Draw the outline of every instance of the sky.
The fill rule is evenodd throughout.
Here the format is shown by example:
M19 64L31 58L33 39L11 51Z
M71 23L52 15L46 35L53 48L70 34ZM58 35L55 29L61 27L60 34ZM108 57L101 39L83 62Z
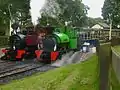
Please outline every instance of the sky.
M97 17L103 17L101 16L102 12L101 8L102 8L105 0L83 0L83 2L84 4L89 6L90 8L90 10L88 12L88 16L96 18Z
M30 9L32 17L32 21L35 25L36 24L38 23L36 22L38 18L40 15L40 11L43 6L44 6L45 0L31 0L30 7L31 5L31 11Z
M104 0L83 0L83 2L84 4L89 6L90 10L88 12L88 16L91 17L95 18L98 17L102 17L101 14L102 14L101 10L102 6L103 8ZM31 0L31 7L32 21L35 25L37 20L37 19L40 15L39 11L40 11L43 6L45 2L45 0Z

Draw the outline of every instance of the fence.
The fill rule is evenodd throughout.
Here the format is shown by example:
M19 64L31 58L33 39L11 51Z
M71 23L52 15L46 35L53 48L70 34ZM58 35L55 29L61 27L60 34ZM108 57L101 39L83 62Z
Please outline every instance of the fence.
M97 52L99 63L99 67L98 65L99 69L99 80L100 78L99 87L100 89L98 90L109 90L109 73L111 58L111 43L109 42L105 43L100 44L100 42L98 47L97 45Z
M117 38L113 38L111 41L111 49L112 53L111 57L112 59L111 63L113 70L115 74L115 77L119 83L120 81L120 55L118 51L115 51L117 50L113 47L115 46L119 46L120 44L120 38L119 37ZM111 77L113 77L112 75Z
M84 40L88 39L86 40L93 39L106 40L110 39L109 38L109 31L111 30L107 29L89 29L91 28L87 29L83 29L79 28L78 31L78 35L81 39L82 37L82 40ZM118 29L112 29L112 38L116 37L116 38L120 37L120 30Z
M117 88L117 86L112 83L116 83L116 81L115 81L116 79L118 83L118 80L120 83L120 53L115 50L117 49L114 49L114 46L120 45L120 38L112 38L111 42L110 40L109 43L102 43L102 45L99 41L99 46L97 46L97 54L99 58L98 57L99 61L99 65L100 69L99 68L100 72L99 70L100 74L99 73L100 82L100 89L98 90L112 90L113 88ZM114 70L114 72L113 72L115 75L114 77L112 73L113 70ZM113 76L114 78L115 80L113 80ZM112 71L111 68L113 69ZM114 89L117 90L119 89Z

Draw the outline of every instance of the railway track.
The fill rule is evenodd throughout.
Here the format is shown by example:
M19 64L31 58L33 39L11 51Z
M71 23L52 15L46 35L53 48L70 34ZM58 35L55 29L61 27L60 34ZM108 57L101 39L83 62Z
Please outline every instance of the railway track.
M13 67L9 66L7 69L1 70L0 71L0 84L5 84L11 81L12 80L20 79L25 77L28 76L29 76L35 73L40 72L44 72L54 68L55 68L57 67L52 67L54 66L39 63L40 64L34 63L27 63L29 64L18 65L20 66L15 65L17 66L11 66Z
M37 65L27 64L29 65L25 65L17 67L12 68L5 71L1 71L0 74L0 79L5 77L13 75L18 74L31 70L41 67L43 65Z
M0 63L0 71L4 70L11 67L17 65L14 63L7 62L4 62Z
M31 63L27 62L29 63L25 63L18 65L20 64L11 63L13 62L8 62L0 61L0 84L4 84L5 82L5 84L11 81L12 80L20 79L38 72L44 72L58 67L60 66L48 64L35 63ZM76 55L75 55L72 57L71 57L73 60L74 61L70 61L69 59L67 60L71 62L71 64L73 63L76 63L81 61L85 59L85 57L89 57L89 54L88 56L86 52L85 54L80 53L76 53ZM73 53L71 53L70 56L67 57L70 58L71 54ZM82 58L82 59L79 58L83 57ZM69 64L70 64L70 63L66 63ZM67 59L66 57L65 59Z

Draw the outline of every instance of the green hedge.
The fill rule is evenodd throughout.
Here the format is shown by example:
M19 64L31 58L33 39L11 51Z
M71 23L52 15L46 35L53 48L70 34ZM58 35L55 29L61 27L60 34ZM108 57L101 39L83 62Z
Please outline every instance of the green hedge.
M111 45L114 46L120 45L120 38L113 38L111 41Z
M9 36L0 36L0 47L3 47L8 45L8 42Z

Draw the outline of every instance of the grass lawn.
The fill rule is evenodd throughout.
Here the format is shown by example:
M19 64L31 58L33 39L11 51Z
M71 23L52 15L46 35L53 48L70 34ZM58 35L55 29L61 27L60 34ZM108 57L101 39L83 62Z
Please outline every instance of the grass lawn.
M112 90L120 90L120 84L115 74L115 72L114 71L113 68L111 68L110 82L111 81ZM120 45L116 46L113 47L113 50L120 56ZM111 66L111 67L113 67Z
M119 81L118 81L114 71L112 67L111 70L110 81L111 87L112 85L112 90L120 90L120 85Z
M116 46L114 46L113 48L119 55L120 53L120 45Z
M14 81L12 83L5 85L0 86L0 90L99 90L98 87L98 81L97 74L98 69L97 64L98 64L97 57L96 55L93 55L89 60L84 62L80 64L74 64L66 66L53 70L51 70L47 72L42 74L38 73L37 74L20 80Z

